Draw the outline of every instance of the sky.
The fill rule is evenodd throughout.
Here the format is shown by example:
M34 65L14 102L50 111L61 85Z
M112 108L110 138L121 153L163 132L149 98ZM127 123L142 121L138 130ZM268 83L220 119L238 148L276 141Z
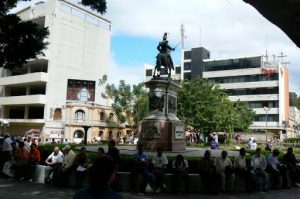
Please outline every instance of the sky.
M273 60L273 55L277 56L282 53L287 56L283 62L291 62L287 66L289 69L290 90L300 94L300 49L287 37L285 33L266 19L250 5L240 0L128 0L107 0L107 12L103 17L111 21L112 25L110 57L110 62L111 72L108 76L111 83L116 83L122 79L131 84L135 84L143 81L144 75L144 63L155 65L155 57L157 53L156 46L161 39L164 32L168 32L168 38L170 45L174 47L180 40L180 25L184 24L186 37L185 42L185 48L192 48L201 46L207 49L211 52L211 58L226 58L244 56L264 55L268 52L269 61ZM175 64L180 64L181 52L181 45L171 54ZM30 4L28 3L20 3L17 9ZM36 2L39 0L32 0L31 2ZM77 0L70 0L76 3Z

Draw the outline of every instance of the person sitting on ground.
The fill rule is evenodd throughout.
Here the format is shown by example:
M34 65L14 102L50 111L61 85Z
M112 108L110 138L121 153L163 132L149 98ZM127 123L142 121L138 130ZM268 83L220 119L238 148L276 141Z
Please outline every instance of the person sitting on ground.
M267 166L267 162L265 156L261 154L261 148L257 148L255 153L256 154L252 156L251 161L251 167L254 169L250 172L255 176L256 186L257 191L259 189L258 185L259 185L258 181L258 177L261 177L263 182L263 191L266 192L268 191L268 175L265 171L265 170Z
M211 158L211 152L210 150L206 150L204 154L204 157L200 160L199 165L199 173L201 178L201 182L202 182L205 188L205 192L206 191L209 193L214 193L214 191L213 189L216 182L215 171L214 162Z
M232 192L233 190L233 188L235 177L233 170L233 166L232 161L228 158L228 154L227 151L222 151L220 156L214 159L214 165L216 169L217 178L218 178L220 183L219 184L217 188L218 191L222 193L223 192L227 191L228 192ZM226 184L228 184L228 188L226 190Z
M298 183L297 183L300 179L300 165L295 156L293 152L293 148L291 147L290 146L287 150L286 154L283 156L282 163L287 166L287 168L290 173L292 180L292 186L300 187L300 184Z
M267 159L267 166L266 171L272 175L274 176L273 185L275 189L279 189L279 179L281 175L282 177L282 184L284 188L288 188L287 179L287 166L279 163L278 159L277 158L280 153L278 149L273 149L272 154L269 155Z
M84 188L79 191L74 195L73 199L122 199L122 197L118 194L114 192L110 189L111 184L114 180L116 173L114 163L112 159L109 157L105 156L101 158L96 159L92 167L91 167L89 171L89 186L86 188Z
M82 188L82 186L87 174L88 162L88 157L86 151L86 147L81 147L80 151L77 155L74 162L75 167L75 171L76 183L75 187L78 189Z
M185 192L189 193L189 184L188 167L188 161L184 159L184 157L180 154L178 155L177 155L175 160L172 163L173 174L172 179L172 183L173 193L175 193L175 195L178 191L178 181L183 179L185 183Z
M140 193L145 193L145 191L147 184L149 180L149 176L150 174L148 170L147 171L148 163L148 157L146 153L144 153L142 144L138 144L138 152L133 155L133 164L132 169L130 173L130 184L133 191L137 193L138 191L142 192ZM140 185L140 190L138 190L137 189L136 185L137 177L139 174L143 177L143 181L141 187Z
M218 149L218 144L215 139L214 137L210 143L211 149L213 150Z
M251 167L249 166L247 166L246 156L246 152L245 148L241 148L239 152L239 156L235 158L234 164L234 168L235 174L244 179L245 180L246 190L248 192L252 192L253 188L254 188L255 182L254 176L251 172Z
M164 154L163 153L162 147L157 147L157 154L153 156L152 160L153 170L153 175L151 175L155 178L152 178L152 183L154 186L156 190L156 192L159 192L164 189L164 178L166 166L168 165L168 160Z
M38 164L40 163L41 157L39 150L37 149L37 145L34 143L32 143L30 147L29 159L28 160L29 164L30 178L29 180L31 181L35 181L35 171Z
M49 183L50 181L50 176L53 171L53 182L54 184L58 184L58 181L59 173L62 167L64 160L64 156L62 152L61 152L59 147L55 147L53 152L49 155L45 162L47 165L47 167L45 169L45 176L44 180L45 184Z
M76 155L73 150L72 150L70 145L65 145L63 149L64 153L64 161L63 166L61 171L62 185L66 187L69 185L69 180L70 176L72 173L74 169L74 163L76 156Z

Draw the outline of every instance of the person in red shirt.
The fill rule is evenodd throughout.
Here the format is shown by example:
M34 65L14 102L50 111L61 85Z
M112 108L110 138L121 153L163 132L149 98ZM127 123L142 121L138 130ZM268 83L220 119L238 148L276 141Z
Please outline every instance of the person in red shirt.
M28 163L29 169L29 181L35 181L35 171L36 167L39 163L41 159L40 153L38 149L37 150L37 146L36 143L32 143L30 147L30 151L28 160L29 164Z
M26 173L28 165L28 162L29 152L26 147L25 148L24 142L20 142L19 145L19 149L16 154L16 174L15 172L16 179L21 180L25 180L23 179L27 176Z

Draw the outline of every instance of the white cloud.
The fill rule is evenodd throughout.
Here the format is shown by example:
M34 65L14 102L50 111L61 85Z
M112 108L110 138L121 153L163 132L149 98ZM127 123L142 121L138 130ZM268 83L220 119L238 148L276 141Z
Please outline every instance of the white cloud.
M282 52L288 55L286 61L292 62L289 66L290 76L290 89L300 94L300 70L298 66L300 66L300 49L296 47L290 39L277 27L267 20L251 6L245 3L241 0L191 0L187 1L177 0L128 0L124 1L120 0L110 0L108 3L108 12L106 17L112 21L113 35L124 34L135 36L142 36L160 39L164 32L169 32L169 42L174 45L180 40L180 24L184 22L187 38L184 45L188 48L199 46L201 39L201 45L211 51L212 57L234 57L238 56L264 54L268 48L270 58L273 54L278 55Z

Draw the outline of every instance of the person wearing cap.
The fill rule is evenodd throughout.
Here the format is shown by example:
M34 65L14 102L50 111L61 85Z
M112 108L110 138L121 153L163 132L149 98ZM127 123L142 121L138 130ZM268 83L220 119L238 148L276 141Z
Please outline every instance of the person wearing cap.
M63 166L61 171L62 185L64 186L68 186L69 184L69 179L74 167L74 163L76 156L76 155L71 148L71 146L69 145L65 145L63 149L64 155L64 161Z
M273 183L272 183L275 189L279 189L279 179L282 175L282 184L284 188L288 188L287 179L287 166L280 163L277 158L280 153L278 149L273 149L272 154L270 154L267 158L267 166L266 171L271 174L274 178L273 179Z
M47 165L47 167L45 169L45 176L44 180L45 184L49 183L50 181L50 176L52 172L53 174L53 183L56 184L58 183L59 177L59 172L61 169L64 162L64 156L62 152L61 152L59 147L55 147L53 151L48 157L45 162Z
M215 173L214 163L212 159L211 158L211 152L210 150L206 150L204 154L204 157L200 160L199 165L199 173L201 178L201 182L202 182L205 188L205 191L209 193L213 193L214 191L213 189L216 182L216 178Z

